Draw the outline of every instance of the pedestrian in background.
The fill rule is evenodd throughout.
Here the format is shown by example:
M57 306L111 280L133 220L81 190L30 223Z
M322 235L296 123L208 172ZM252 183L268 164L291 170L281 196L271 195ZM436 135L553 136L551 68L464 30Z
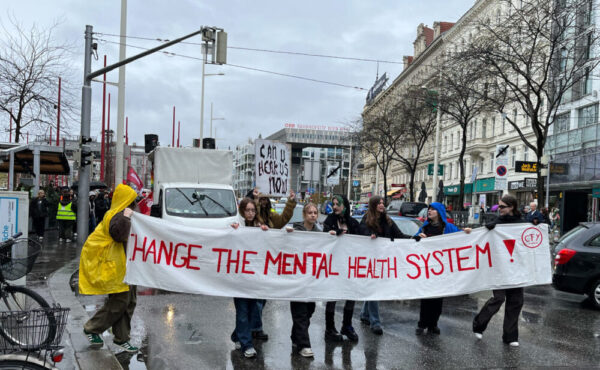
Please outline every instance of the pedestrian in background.
M315 302L299 302L291 301L290 306L293 324L291 334L292 345L298 349L301 356L306 357L313 357L314 353L311 348L310 338L308 330L310 325L310 320L315 310ZM303 221L293 223L293 229L288 229L288 231L298 230L301 231L322 232L317 223L318 215L318 207L313 203L307 203L303 208Z
M57 214L56 218L58 222L59 232L59 241L65 240L69 243L73 238L73 226L75 225L76 219L77 206L73 199L68 191L64 191L61 197L58 205Z
M245 357L249 358L256 357L257 353L252 342L253 337L252 328L256 325L254 322L259 315L258 313L260 300L248 298L240 298L234 297L234 304L236 311L236 323L234 331L231 335L231 339L235 344L235 349L241 349ZM235 230L239 227L260 227L265 231L270 228L266 225L261 225L257 218L257 208L255 202L251 199L246 197L240 203L239 207L240 223L235 223L231 225Z
M46 219L48 215L48 202L45 197L45 193L44 190L39 190L37 198L33 199L30 204L29 213L32 219L33 227L35 231L38 238L42 241L44 236Z
M94 230L97 224L96 222L95 207L96 191L90 191L89 194L89 208L88 229L88 235L90 235Z
M461 231L453 224L448 222L444 205L438 202L434 202L429 205L427 215L427 219L419 230L415 236L417 240L435 236L448 234ZM443 298L431 298L427 299L421 299L420 304L420 313L418 325L415 331L417 335L423 334L425 329L431 334L440 334L440 330L438 326L438 322L442 312ZM463 230L467 233L471 232L470 227Z
M334 195L332 202L333 213L328 215L323 224L324 231L334 235L340 236L344 234L360 234L360 226L357 220L351 217L350 212L349 200L344 195ZM347 300L344 306L342 326L340 333L336 330L334 319L336 301L331 301L326 303L326 324L325 339L332 341L343 341L343 334L351 341L358 341L358 337L352 325L352 318L354 310L355 301Z
M293 215L294 208L296 207L295 193L292 189L285 206L281 214L276 213L272 207L269 196L266 194L260 194L256 195L258 189L254 189L253 192L254 200L258 199L257 215L257 219L260 225L265 225L272 229L281 229L287 224ZM257 317L253 320L254 326L252 329L252 334L254 338L262 340L268 340L268 334L264 333L262 322L262 314L264 307L266 304L266 300L258 300L258 306Z
M519 346L518 337L518 320L524 301L524 293L523 288L505 289L493 290L493 297L489 299L478 314L473 321L473 331L478 339L482 339L483 333L492 317L497 313L504 302L506 301L503 328L503 342L511 346L515 347ZM518 207L516 198L510 195L504 195L499 202L499 211L500 215L496 220L485 225L489 230L493 230L497 224L504 224L519 223L523 222Z
M95 207L96 223L99 224L102 220L104 216L104 215L110 207L107 197L107 192L103 189L99 189L98 193L94 202L95 203Z
M537 205L535 202L531 202L529 206L530 210L526 215L525 220L525 221L533 223L535 225L537 225L544 222L544 217L541 212L537 209Z
M374 196L370 198L367 211L360 224L360 231L362 235L370 236L372 240L378 237L390 238L392 241L396 238L403 238L408 239L410 236L403 234L394 221L387 215L383 198L379 196ZM379 312L379 301L365 301L360 314L360 321L370 326L371 331L378 336L383 334Z
M130 343L131 320L136 306L136 286L129 286L123 282L126 270L126 249L131 226L130 218L136 207L137 193L130 187L120 183L115 190L113 205L106 215L102 222L87 239L82 249L79 268L79 293L84 294L100 295L108 294L108 298L104 304L84 326L84 333L92 347L102 347L104 343L101 334L111 327L114 337L113 342L127 352L134 353L139 349Z

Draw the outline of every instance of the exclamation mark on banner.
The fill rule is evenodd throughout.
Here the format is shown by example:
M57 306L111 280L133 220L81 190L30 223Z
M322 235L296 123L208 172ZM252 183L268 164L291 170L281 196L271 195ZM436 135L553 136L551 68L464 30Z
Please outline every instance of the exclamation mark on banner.
M503 240L504 243L511 257L512 257L515 246L516 240ZM514 260L515 259L511 258L510 262L514 262Z

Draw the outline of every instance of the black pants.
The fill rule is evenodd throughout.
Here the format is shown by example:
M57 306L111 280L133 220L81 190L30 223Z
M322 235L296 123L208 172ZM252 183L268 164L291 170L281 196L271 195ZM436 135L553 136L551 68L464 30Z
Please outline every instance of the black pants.
M310 319L315 310L315 302L290 302L290 306L293 323L291 334L292 343L296 344L299 349L311 347L308 329L310 324Z
M483 333L492 317L498 312L502 304L506 301L505 308L505 313L503 327L503 342L508 343L518 341L518 320L524 301L524 292L523 288L512 288L514 289L496 290L493 291L493 297L489 299L479 313L474 319L473 324L473 331L479 333Z
M59 238L68 239L73 239L73 225L76 221L68 220L58 220L59 232Z
M36 217L32 219L32 221L33 227L38 237L43 237L45 232L45 217Z
M343 318L342 327L347 326L351 326L351 321L355 305L355 301L346 300L344 307L344 314ZM335 311L336 301L331 301L326 303L326 328L329 329L334 327L334 323L333 319Z
M418 324L418 328L432 328L437 327L439 318L442 312L443 298L433 298L431 299L422 299L420 306L420 316Z

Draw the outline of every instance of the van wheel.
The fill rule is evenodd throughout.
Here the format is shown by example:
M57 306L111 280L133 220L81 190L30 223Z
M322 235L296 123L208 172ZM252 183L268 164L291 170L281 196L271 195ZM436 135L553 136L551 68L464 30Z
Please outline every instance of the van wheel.
M592 304L593 304L596 309L600 309L600 279L594 282L591 286L588 295Z

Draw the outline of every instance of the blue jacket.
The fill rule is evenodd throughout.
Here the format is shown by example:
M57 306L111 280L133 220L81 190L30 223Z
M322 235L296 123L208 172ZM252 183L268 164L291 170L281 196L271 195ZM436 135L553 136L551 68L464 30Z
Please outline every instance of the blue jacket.
M440 216L441 220L445 225L444 234L447 234L462 231L453 224L447 221L447 217L446 210L444 205L438 202L432 202L429 207L432 207L437 210ZM422 226L414 236L418 236L422 231L425 226L429 224L429 220L427 219Z

